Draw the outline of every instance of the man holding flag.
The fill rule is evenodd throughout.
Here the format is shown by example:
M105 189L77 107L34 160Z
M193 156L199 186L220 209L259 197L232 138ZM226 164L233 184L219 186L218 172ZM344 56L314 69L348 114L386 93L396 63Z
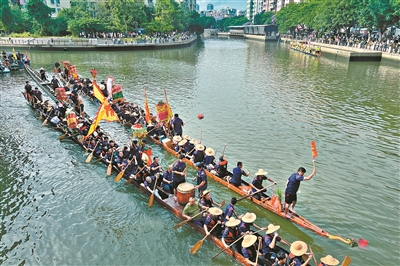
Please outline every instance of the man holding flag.
M312 172L309 176L304 177L305 172L306 174L306 170L304 167L300 167L297 172L292 174L288 179L286 183L285 198L285 206L284 210L286 218L290 219L292 217L288 213L289 208L291 207L291 213L296 214L294 210L297 200L297 192L300 186L300 182L306 180L311 180L311 179L316 173L316 168L314 163L314 159L317 157L318 153L316 149L316 146L315 141L311 141L312 159L314 167L313 171Z

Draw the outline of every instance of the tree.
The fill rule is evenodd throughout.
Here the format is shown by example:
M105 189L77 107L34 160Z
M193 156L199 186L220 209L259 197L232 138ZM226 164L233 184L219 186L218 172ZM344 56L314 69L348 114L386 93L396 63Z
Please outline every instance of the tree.
M30 0L26 3L25 8L26 6L27 10L29 16L33 21L33 28L34 32L41 34L44 34L46 31L46 24L47 26L51 16L52 11L50 7L49 7L42 2L42 0Z
M273 12L261 12L263 13L256 14L254 17L254 24L257 25L271 24L271 21L274 14Z
M110 11L112 19L111 21L115 29L115 30L126 33L142 25L146 20L145 6L143 0L107 0L106 5Z

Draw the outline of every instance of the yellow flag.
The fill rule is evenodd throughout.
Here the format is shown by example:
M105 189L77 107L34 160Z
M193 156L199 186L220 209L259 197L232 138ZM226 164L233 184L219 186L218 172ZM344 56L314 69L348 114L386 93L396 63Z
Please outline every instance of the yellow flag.
M89 130L87 136L91 135L95 130L101 120L104 120L110 122L115 121L119 121L119 119L117 115L112 108L108 101L104 101L100 107L96 117Z
M95 80L92 82L93 86L93 92L95 97L102 103L105 101L105 97L98 85L96 81Z
M168 102L168 98L166 92L166 90L164 90L164 93L167 107L168 115L168 121L170 121L173 115L172 110Z
M17 60L17 56L13 47L12 52L13 56L15 60Z

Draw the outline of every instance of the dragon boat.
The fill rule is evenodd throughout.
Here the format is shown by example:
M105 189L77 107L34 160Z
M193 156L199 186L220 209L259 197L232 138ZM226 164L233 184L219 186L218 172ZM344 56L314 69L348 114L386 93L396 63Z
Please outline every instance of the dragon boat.
M309 43L305 42L291 42L290 44L290 48L295 51L296 51L312 56L316 57L320 57L322 55L321 48L322 47L318 46L310 45Z
M234 259L242 265L250 265L248 263L242 254L230 248L226 248L221 240L212 234L206 235L206 233L202 227L192 222L188 222L187 225L202 235L214 244L220 250ZM184 206L178 202L159 186L157 187L160 198L154 196L154 200L162 207L168 210L178 218L182 220L185 220L182 214ZM144 187L144 185L140 183L135 179L125 175L122 177L130 182L124 184L131 184L138 188L143 193L150 197L154 194ZM57 126L49 121L48 125L63 134L68 134L69 131L66 124L62 124L62 120ZM82 135L71 135L67 137L79 145L82 149L87 150L82 143ZM37 117L38 113L38 110L33 102L28 100L28 98L25 92L23 92L25 98ZM106 165L110 164L106 160L93 154L97 159ZM276 261L272 258L266 260L266 266L271 265ZM277 245L276 248L284 252L288 255L289 253L287 250ZM119 169L113 166L113 172L120 173ZM40 117L45 116L44 113L39 111ZM48 93L49 96L54 97L51 93ZM47 120L49 118L43 117ZM261 235L257 234L255 235L259 236Z
M277 195L268 195L264 192L262 192L262 198L259 200L253 197L248 197L247 199L257 205L299 226L309 230L319 235L332 240L338 240L353 247L358 245L354 238L348 238L330 233L314 224L299 214L292 213L291 218L287 219L283 210L283 204ZM243 180L239 187L234 186L233 184L229 183L227 179L223 177L222 178L215 175L206 169L205 170L207 176L217 182L238 194L242 196L246 196L251 192L251 188L250 184ZM175 152L172 146L173 144L171 140L167 138L161 140L153 136L147 135L147 138L157 145L158 145L174 156L179 157L179 154ZM36 80L40 79L39 74L33 70L28 66L26 66L28 73ZM194 164L188 156L183 160L190 166L195 168ZM46 85L45 89L51 94L57 93L50 86ZM228 172L228 176L232 176L232 172ZM87 94L86 96L92 101L92 100Z

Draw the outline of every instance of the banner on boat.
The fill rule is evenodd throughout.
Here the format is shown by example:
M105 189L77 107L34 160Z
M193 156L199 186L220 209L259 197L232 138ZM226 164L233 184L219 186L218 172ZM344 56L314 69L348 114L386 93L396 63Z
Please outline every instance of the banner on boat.
M72 111L66 114L67 124L70 129L76 129L77 127L78 122L75 112Z
M160 101L157 105L156 103L156 108L157 120L160 122L164 122L169 120L169 109L168 104L163 102L164 101Z
M113 102L123 101L124 99L122 91L122 86L121 84L117 84L112 86L112 94Z

